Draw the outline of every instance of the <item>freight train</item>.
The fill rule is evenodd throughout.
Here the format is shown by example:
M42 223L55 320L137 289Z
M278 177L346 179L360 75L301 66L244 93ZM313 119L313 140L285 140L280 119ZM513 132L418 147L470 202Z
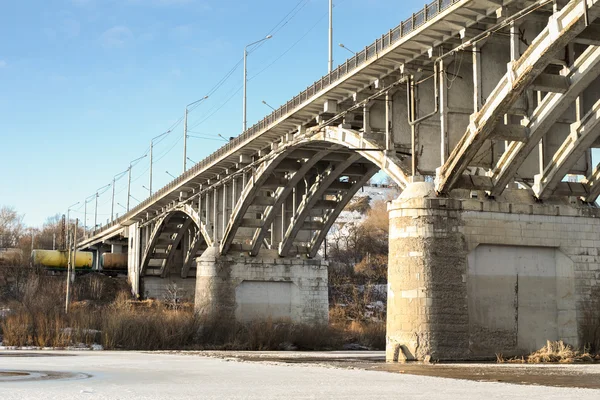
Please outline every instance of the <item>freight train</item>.
M31 260L33 265L43 267L51 271L66 271L68 263L68 252L64 250L44 250L36 249L32 251ZM105 253L101 255L99 262L98 272L104 272L108 274L113 274L127 271L127 261L128 257L127 253ZM75 257L75 272L88 272L94 270L94 258L95 254L93 252L77 251Z

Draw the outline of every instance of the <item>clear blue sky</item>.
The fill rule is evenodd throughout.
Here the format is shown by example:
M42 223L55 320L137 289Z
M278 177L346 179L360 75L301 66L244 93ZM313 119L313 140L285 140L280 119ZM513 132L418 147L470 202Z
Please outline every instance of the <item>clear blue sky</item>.
M298 0L255 0L251 1L209 0L23 0L3 2L0 17L0 148L0 205L10 205L26 215L25 222L34 226L41 225L49 215L66 212L68 205L81 201L73 215L83 218L83 200L111 181L114 175L127 169L129 162L145 153L151 138L165 131L183 115L185 105L202 97L241 59L244 45L263 37L298 4ZM295 16L248 58L248 126L270 113L262 99L276 108L327 72L327 18L328 0L305 0L294 12ZM422 7L425 0L337 0L334 13L334 41L357 51ZM241 132L242 69L239 65L227 82L189 115L190 131L210 135L213 139L189 138L187 155L197 162L225 143L215 135L236 136ZM155 147L154 190L172 180L164 171L179 175L182 170L182 129L181 125ZM132 194L140 201L147 197L148 163L147 157L133 168ZM111 189L99 197L98 220L104 222L110 216ZM117 202L126 205L126 175L116 184ZM336 45L334 56L336 65L344 61L350 54ZM93 200L88 205L88 226L92 224ZM117 204L114 211L122 214L124 210Z

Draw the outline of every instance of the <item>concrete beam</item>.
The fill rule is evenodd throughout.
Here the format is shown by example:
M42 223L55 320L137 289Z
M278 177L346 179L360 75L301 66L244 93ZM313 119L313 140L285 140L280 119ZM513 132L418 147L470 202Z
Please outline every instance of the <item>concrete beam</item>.
M531 116L527 125L529 132L526 142L513 142L503 154L493 170L492 178L494 182L494 188L491 193L494 197L500 195L507 185L515 175L520 167L532 151L537 148L539 142L560 116L566 112L573 102L580 94L587 87L600 75L600 47L589 47L575 61L566 77L570 83L569 89L565 94L553 93L545 96Z

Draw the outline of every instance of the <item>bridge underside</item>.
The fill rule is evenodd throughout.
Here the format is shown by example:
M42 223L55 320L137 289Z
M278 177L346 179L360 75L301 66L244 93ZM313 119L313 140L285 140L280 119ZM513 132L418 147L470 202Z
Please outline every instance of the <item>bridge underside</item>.
M388 359L467 358L493 355L493 349L514 353L533 349L540 340L560 338L581 344L583 306L598 281L591 277L599 273L596 199L600 193L600 167L593 164L592 150L600 146L600 0L547 1L449 0L430 4L419 18L413 17L409 33L393 41L393 32L376 42L374 52L356 56L354 68L340 69L299 101L277 111L250 137L247 132L164 188L113 225L85 240L82 247L95 246L120 234L128 238L130 279L135 292L144 295L139 281L157 279L187 281L196 275L196 303L200 309L225 310L238 316L236 298L262 304L247 293L302 293L281 308L296 316L306 312L316 322L324 320L322 286L328 277L317 256L329 229L352 196L380 169L407 191L391 206L388 329ZM547 298L544 321L527 324L540 297ZM319 311L310 312L300 304L314 296ZM537 279L547 291L537 292L531 283ZM531 298L522 293L523 286L536 295ZM319 273L310 274L313 260ZM239 289L245 280L256 283ZM257 282L275 283L266 289ZM508 266L496 260L512 259ZM279 284L293 282L288 290ZM547 330L533 329L541 323Z

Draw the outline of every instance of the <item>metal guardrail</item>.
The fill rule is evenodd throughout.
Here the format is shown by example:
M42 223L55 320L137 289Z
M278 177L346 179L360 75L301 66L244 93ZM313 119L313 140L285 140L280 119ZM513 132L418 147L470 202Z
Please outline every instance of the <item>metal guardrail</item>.
M410 17L363 49L331 72L309 86L302 92L238 136L233 139L210 155L196 164L184 173L166 185L121 217L114 220L98 230L93 231L90 235L95 235L109 229L134 215L184 181L210 165L217 159L228 153L245 141L252 138L284 116L296 110L300 105L319 92L325 89L378 54L379 52L388 48L402 38L417 29L460 0L436 0L424 6L424 8Z

